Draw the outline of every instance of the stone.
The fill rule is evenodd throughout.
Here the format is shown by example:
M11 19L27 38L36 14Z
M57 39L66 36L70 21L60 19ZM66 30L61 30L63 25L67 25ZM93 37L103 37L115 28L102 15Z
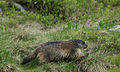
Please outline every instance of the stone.
M120 25L116 25L114 26L109 28L110 31L119 31L120 33Z

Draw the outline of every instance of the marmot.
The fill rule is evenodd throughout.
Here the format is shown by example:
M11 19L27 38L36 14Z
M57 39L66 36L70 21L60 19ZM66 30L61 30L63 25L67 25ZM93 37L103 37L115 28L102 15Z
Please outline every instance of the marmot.
M48 62L53 61L67 59L80 59L82 57L86 57L88 56L88 52L87 54L82 53L80 49L84 48L83 49L87 48L87 45L84 41L77 39L74 40L62 41L58 41L48 42L41 44L39 48L38 46L37 50L36 48L32 55L29 56L24 58L21 64L23 65L27 63L36 58L38 58L39 62L40 65Z

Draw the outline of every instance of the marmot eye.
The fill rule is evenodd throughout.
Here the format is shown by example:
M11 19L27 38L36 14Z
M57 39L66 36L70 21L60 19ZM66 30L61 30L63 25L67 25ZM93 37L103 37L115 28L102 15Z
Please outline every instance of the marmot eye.
M85 42L82 43L85 44Z

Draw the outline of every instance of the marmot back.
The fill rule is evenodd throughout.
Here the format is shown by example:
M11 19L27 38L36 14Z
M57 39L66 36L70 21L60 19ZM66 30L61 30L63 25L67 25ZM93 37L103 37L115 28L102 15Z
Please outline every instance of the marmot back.
M40 59L39 60L39 64L43 64L47 62L59 60L68 59L81 59L79 58L88 56L88 54L84 55L81 51L80 49L84 48L83 49L87 48L87 44L83 41L78 39L75 40L63 41L58 41L48 42L41 44L41 46L36 49L33 53L33 54L29 56L24 58L21 64L23 65L27 63L36 58Z

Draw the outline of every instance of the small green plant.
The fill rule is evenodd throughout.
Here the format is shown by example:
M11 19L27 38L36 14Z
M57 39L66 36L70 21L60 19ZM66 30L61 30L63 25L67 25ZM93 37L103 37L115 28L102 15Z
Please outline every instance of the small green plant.
M5 31L7 30L8 26L6 25L0 25L0 31L4 32Z

